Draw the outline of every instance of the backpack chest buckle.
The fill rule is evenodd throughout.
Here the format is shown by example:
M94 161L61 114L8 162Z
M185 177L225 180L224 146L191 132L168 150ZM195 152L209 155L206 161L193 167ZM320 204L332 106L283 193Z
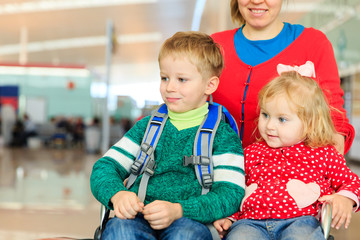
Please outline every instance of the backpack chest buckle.
M199 165L206 166L210 165L210 158L206 156L197 156L191 155L190 157L186 156L183 157L183 166L194 165Z

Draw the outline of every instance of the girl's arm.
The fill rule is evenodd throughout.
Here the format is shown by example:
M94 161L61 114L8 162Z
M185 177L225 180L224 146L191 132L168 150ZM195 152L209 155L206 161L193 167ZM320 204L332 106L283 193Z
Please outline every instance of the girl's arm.
M327 201L331 203L333 207L332 214L332 227L340 228L341 225L345 223L345 229L350 225L351 214L354 210L358 211L359 202L360 181L359 177L354 173L347 167L345 159L343 155L336 151L335 147L329 147L326 153L327 175L331 182L331 187L335 190L335 194L322 196L319 200L321 202Z
M345 196L336 193L331 195L326 195L318 199L318 201L323 202L327 202L331 203L332 207L332 218L331 227L338 229L345 223L345 228L347 229L350 223L351 217L353 210L353 206L355 205L355 201Z

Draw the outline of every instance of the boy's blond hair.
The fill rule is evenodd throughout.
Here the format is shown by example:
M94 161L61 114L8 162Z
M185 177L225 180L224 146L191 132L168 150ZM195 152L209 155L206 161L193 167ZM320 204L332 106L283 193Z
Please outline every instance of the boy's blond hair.
M213 41L213 39L208 35L204 33L193 31L189 31L185 32L178 32L164 42L160 50L158 58L159 62L164 58L170 55L175 58L181 58L186 57L190 62L196 66L200 74L205 78L209 78L213 76L219 77L222 71L224 66L224 62L222 54L219 45Z
M336 131L331 118L330 109L325 96L322 90L319 86L316 81L311 78L301 76L298 72L293 71L283 73L278 77L271 81L262 88L258 96L260 109L264 106L266 102L279 96L285 96L295 109L294 110L301 121L303 122L304 130L303 136L304 140L304 144L310 147L317 147L336 144L334 143L333 136Z

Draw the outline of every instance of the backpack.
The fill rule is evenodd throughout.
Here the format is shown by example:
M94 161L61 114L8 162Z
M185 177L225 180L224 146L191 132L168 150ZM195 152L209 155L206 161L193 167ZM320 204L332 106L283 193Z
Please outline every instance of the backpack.
M196 134L193 149L193 155L183 157L183 166L194 165L196 175L199 183L202 187L202 194L209 192L213 182L213 171L212 152L213 142L217 128L221 120L226 121L239 136L239 130L235 120L229 112L221 105L213 102L210 95L209 107L209 111L200 125ZM134 162L131 167L130 175L126 183L126 188L130 188L133 184L139 175L143 174L139 184L138 196L141 201L145 200L147 185L149 179L154 173L156 166L154 156L154 152L168 117L168 112L166 104L161 104L153 113L148 124L138 153Z

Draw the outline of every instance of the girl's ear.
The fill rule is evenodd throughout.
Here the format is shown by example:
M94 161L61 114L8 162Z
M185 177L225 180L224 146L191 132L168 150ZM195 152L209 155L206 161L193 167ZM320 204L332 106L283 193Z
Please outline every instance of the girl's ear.
M207 87L205 91L206 96L207 95L211 95L214 91L215 92L219 84L219 78L216 76L214 76L210 78L207 81Z

